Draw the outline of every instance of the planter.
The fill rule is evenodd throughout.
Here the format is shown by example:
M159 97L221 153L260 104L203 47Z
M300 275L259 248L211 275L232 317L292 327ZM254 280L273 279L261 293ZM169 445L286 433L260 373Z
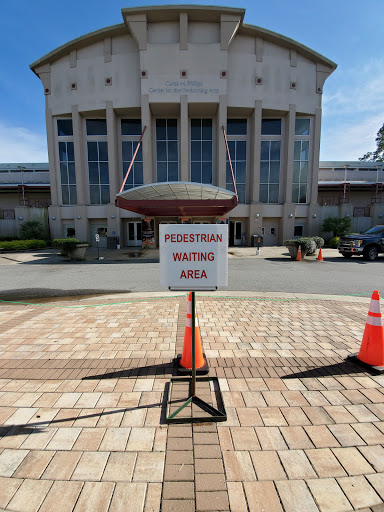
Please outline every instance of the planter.
M72 251L65 253L71 260L80 261L86 260L85 259L85 255L86 249L90 246L87 244L77 244L75 249Z
M296 245L286 245L286 247L288 250L292 259L296 260L298 250L298 246ZM304 258L306 254L302 247L302 258Z

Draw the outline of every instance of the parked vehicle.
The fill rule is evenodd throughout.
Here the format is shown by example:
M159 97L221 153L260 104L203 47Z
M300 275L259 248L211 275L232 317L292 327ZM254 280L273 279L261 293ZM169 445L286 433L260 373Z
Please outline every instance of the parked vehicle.
M363 258L370 261L374 261L377 257L379 253L384 253L384 225L380 225L374 227L363 233L357 234L346 235L340 238L338 246L338 251L346 258L350 258L354 255L363 255Z

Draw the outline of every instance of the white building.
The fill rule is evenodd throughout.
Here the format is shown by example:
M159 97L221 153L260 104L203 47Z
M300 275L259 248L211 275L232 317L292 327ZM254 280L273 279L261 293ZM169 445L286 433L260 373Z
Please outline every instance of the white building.
M245 10L236 8L195 6L157 6L122 9L124 23L88 34L58 48L32 64L31 68L42 81L45 96L52 206L48 209L52 236L61 238L74 230L78 239L93 241L95 233L119 236L121 245L141 245L143 220L151 214L156 244L159 222L215 222L224 215L213 209L209 215L192 215L178 206L178 211L145 210L143 215L115 206L115 200L141 135L142 142L125 185L125 199L164 197L182 198L195 193L191 182L212 185L200 189L223 198L226 194L216 188L233 190L223 129L226 133L238 194L238 205L224 216L229 220L230 244L251 243L251 236L263 234L265 245L276 245L293 236L296 226L303 226L306 234L318 234L320 226L318 195L319 155L322 93L325 80L337 68L333 62L297 42L265 29L242 23ZM188 183L179 187L167 186L169 182Z

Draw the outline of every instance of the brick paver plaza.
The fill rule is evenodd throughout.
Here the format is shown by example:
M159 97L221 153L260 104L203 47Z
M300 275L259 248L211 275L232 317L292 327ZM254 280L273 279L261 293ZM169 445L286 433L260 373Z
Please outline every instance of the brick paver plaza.
M176 354L182 351L187 301L185 293L167 297L127 295L28 305L1 303L0 312L0 509L25 512L102 511L230 511L317 511L382 510L384 494L384 376L376 376L344 359L359 350L370 299L306 298L251 295L239 299L233 292L231 298L197 295L198 318L205 352L209 359L210 375L218 377L228 418L226 422L174 425L166 425L166 396ZM199 391L214 395L213 385ZM178 392L180 400L187 391L183 385Z

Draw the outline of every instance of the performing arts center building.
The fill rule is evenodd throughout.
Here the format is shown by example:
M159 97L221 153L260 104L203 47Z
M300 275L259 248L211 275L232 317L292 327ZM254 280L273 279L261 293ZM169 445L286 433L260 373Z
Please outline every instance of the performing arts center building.
M243 23L245 10L237 8L175 5L122 9L123 23L96 31L69 42L34 62L30 67L42 81L45 96L51 194L49 220L52 239L71 236L94 243L96 233L105 241L107 237L119 237L120 246L157 246L159 223L229 223L229 245L251 244L254 235L264 236L264 245L277 245L300 232L306 235L319 234L318 182L322 92L326 78L336 69L336 64L300 43L266 29Z

